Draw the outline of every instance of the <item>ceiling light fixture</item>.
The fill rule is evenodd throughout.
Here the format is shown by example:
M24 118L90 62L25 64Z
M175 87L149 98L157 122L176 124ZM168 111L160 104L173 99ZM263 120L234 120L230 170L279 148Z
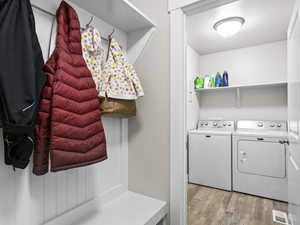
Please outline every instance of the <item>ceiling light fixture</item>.
M226 38L234 35L239 32L239 31L245 22L245 19L241 17L230 17L221 20L215 23L213 27L220 35Z

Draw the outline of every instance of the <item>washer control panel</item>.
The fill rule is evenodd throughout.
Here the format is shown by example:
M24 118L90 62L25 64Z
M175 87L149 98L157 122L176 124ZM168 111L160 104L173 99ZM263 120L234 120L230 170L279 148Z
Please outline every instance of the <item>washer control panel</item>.
M253 129L266 130L283 131L287 131L287 122L285 121L255 121L243 120L239 120L241 121L237 121L237 129Z
M216 120L200 120L198 123L198 129L228 129L233 130L235 125L234 121Z

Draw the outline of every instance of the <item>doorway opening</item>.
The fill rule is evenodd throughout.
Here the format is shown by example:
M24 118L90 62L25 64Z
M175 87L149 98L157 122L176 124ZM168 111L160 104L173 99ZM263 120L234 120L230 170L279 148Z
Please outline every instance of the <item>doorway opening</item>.
M185 45L185 97L185 133L188 148L186 154L187 177L185 182L187 215L187 225L246 225L287 224L287 214L293 222L293 208L289 205L288 178L290 162L289 145L289 132L290 109L294 104L288 95L289 90L288 67L288 54L290 54L287 34L294 7L296 0L285 1L279 0L241 0L228 4L185 16L186 37L184 41Z

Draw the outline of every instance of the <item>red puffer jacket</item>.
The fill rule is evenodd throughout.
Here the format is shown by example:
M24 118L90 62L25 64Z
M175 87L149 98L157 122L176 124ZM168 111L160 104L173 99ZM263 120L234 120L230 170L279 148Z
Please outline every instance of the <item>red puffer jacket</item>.
M88 69L82 55L80 24L75 10L63 0L57 12L57 19L58 23L56 47L51 57L45 65L45 71L48 78L48 83L43 91L38 114L38 119L36 129L37 140L34 157L34 167L33 172L37 175L43 175L48 172L49 162L49 151L51 159L51 171L55 172L68 169L90 165L107 159L105 135L101 120L100 107L96 89L91 73Z

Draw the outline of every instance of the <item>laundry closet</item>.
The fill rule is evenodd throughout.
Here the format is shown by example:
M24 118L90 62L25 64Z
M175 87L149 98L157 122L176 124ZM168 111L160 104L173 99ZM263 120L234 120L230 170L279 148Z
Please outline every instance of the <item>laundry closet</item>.
M240 0L229 4L186 16L186 37L187 41L186 50L186 122L188 141L187 159L188 169L188 198L189 224L226 224L276 224L281 219L282 224L288 224L288 215L292 217L288 210L289 195L288 190L288 165L292 165L288 151L288 83L288 47L287 34L292 16L295 1L279 1L275 0L259 1ZM256 211L259 207L263 207L266 211L258 217ZM266 205L260 206L260 201L264 201ZM221 199L228 202L224 204Z
M1 179L0 192L0 225L38 225L42 224L53 225L65 225L69 224L88 225L102 224L109 225L129 224L133 225L152 224L165 224L165 219L168 211L166 202L160 201L128 190L128 119L124 118L102 117L106 140L107 159L96 164L62 171L55 173L49 172L42 176L36 176L32 173L33 167L32 162L25 170L15 169L4 164L4 154L0 153L0 175ZM124 51L130 65L134 65L155 30L155 24L142 12L128 1L120 0L103 0L99 1L93 0L84 1L78 0L64 1L74 9L78 17L82 29L91 26L97 29L100 33L103 48L106 55L111 36L117 41L122 51ZM58 0L32 0L31 4L35 19L36 31L45 63L52 54L56 44L57 26L56 13L62 1ZM1 128L0 150L4 152L4 142Z

